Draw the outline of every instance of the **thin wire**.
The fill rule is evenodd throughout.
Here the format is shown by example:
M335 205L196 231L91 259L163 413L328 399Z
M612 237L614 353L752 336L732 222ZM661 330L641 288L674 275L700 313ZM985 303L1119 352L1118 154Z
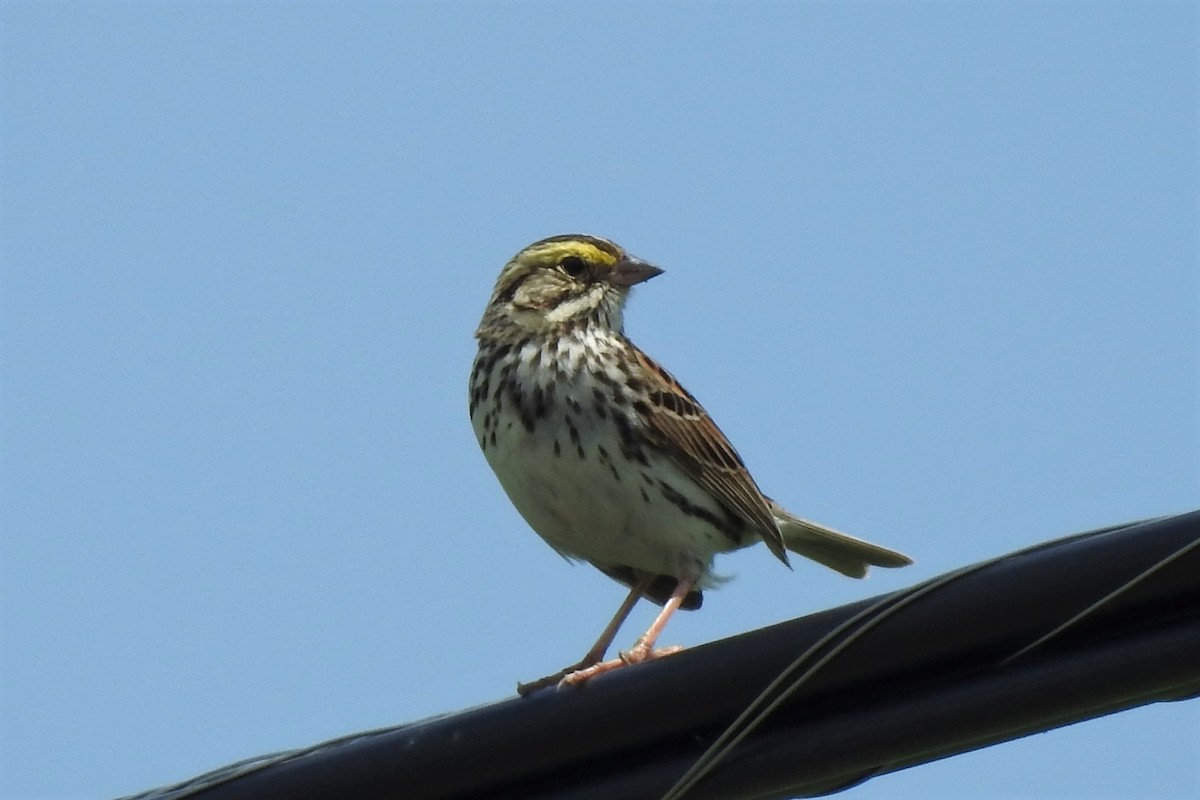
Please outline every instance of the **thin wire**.
M1200 547L1200 539L1197 539L1162 559L1136 576L1107 594L1049 632L1001 661L997 666L1004 666L1055 637L1068 628L1090 615L1103 606L1131 589L1164 567Z

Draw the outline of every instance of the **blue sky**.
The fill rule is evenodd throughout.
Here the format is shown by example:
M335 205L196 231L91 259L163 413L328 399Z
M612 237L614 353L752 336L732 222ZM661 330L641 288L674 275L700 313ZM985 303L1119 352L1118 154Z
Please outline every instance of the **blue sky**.
M723 558L719 570L738 577L669 627L663 642L694 645L906 585L961 565L1092 527L1195 508L1200 494L1197 9L1189 3L347 4L4 3L0 8L0 478L0 796L37 798L106 797L152 787L245 757L505 698L515 686L580 656L624 594L595 570L562 562L516 515L475 447L465 409L473 330L501 264L529 241L574 230L607 236L668 271L634 296L627 331L704 401L768 492L798 513L911 553L917 565L854 582L810 565L786 571L761 547ZM1157 705L874 780L853 791L859 797L1186 797L1200 792L1200 703ZM643 608L618 640L627 646L652 614Z

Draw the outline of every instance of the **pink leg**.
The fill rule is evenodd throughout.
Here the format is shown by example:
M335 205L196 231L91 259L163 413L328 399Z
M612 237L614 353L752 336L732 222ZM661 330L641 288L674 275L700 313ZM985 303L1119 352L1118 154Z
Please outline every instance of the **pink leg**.
M595 643L580 661L554 674L529 683L519 683L517 689L519 695L524 696L541 688L557 684L566 676L593 666L602 660L620 628L655 576L647 574L642 577L632 588L611 620Z
M598 675L624 666L675 653L683 648L676 646L655 650L654 646L670 618L678 609L695 584L694 580L680 579L674 591L652 624L638 640L630 651L621 653L619 658L601 662L570 672L560 681L559 685L579 685Z

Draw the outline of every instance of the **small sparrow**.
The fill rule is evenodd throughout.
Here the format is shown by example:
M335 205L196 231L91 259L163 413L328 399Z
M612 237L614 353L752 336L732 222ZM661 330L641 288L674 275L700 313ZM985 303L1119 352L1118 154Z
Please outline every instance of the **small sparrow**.
M664 272L659 267L633 257L611 241L587 235L561 235L530 244L503 267L476 333L478 349L471 374L469 410L474 432L488 462L516 509L546 542L567 559L584 560L632 590L585 658L561 671L517 688L521 695L550 684L576 685L611 669L674 652L680 648L654 649L662 629L675 610L699 608L703 590L719 583L712 571L714 556L762 542L786 565L788 549L851 577L864 577L869 566L902 567L912 562L902 554L793 516L761 492L737 452L694 397L623 334L623 310L631 288ZM612 660L603 660L616 633L638 600L644 597L662 606L662 611L631 650Z

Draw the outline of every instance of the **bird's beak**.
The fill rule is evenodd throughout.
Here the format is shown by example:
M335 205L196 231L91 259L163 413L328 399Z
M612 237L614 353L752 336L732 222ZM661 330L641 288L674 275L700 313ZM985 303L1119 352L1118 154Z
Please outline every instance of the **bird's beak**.
M649 263L632 257L626 257L615 264L609 277L609 282L617 286L629 287L643 282L663 273L664 270Z

